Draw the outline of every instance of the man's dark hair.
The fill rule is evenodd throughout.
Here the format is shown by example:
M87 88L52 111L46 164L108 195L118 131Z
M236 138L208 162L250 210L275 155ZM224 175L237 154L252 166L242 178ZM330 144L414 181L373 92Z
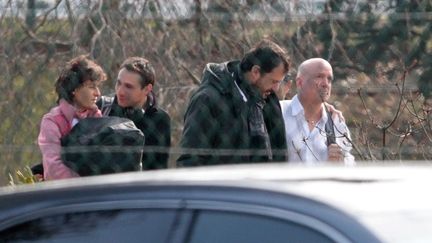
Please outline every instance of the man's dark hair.
M89 80L93 82L98 83L106 80L107 78L106 74L100 66L95 62L89 59L85 55L81 55L76 57L69 61L61 72L55 84L55 89L58 96L58 103L60 99L64 99L68 102L72 104L74 95L73 91L83 85L85 81Z
M154 69L151 64L147 59L140 57L128 57L122 64L120 68L120 69L124 68L129 71L132 72L139 74L141 78L141 88L143 88L149 84L150 84L154 85L155 81L155 73Z
M267 39L263 39L265 40L260 41L257 45L247 52L242 59L240 64L240 68L242 72L247 72L251 70L254 65L260 66L261 73L268 73L278 66L279 66L282 62L286 73L289 71L290 62L288 56L284 50L278 45L272 41Z

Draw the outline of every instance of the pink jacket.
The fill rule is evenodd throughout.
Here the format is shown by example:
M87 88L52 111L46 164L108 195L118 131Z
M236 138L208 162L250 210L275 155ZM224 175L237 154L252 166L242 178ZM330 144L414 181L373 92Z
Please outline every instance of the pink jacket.
M75 118L79 119L87 117L101 117L102 115L99 109L89 110L83 113L77 113L76 108L63 99L59 101L59 105L51 109L48 113L43 116L41 123L40 132L38 138L38 143L43 157L44 179L48 180L70 178L75 177L79 177L79 175L66 166L61 159L61 143L59 139L70 132L72 125L72 120Z

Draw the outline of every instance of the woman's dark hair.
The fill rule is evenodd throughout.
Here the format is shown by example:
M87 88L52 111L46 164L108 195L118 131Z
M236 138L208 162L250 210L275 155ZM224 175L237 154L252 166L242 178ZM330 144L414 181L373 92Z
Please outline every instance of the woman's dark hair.
M139 74L141 78L141 88L143 88L149 84L150 84L154 85L155 81L155 73L154 69L151 64L147 59L140 57L128 57L122 64L120 68L124 68L129 71L132 72Z
M89 80L93 82L98 83L106 80L107 78L106 74L100 66L95 62L89 59L85 55L81 55L74 58L68 62L62 71L56 82L55 87L58 98L57 103L60 99L64 99L68 102L72 104L74 95L73 91L83 85L85 81Z
M290 63L289 59L286 53L280 46L268 39L265 39L260 42L253 48L246 53L240 63L240 68L242 72L247 72L251 70L254 65L260 66L261 73L268 73L278 66L283 62L285 72L289 72Z

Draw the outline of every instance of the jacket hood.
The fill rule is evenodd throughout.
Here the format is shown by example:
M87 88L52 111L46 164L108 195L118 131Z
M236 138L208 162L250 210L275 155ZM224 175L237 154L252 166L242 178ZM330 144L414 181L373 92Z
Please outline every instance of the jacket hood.
M214 86L220 93L225 94L233 92L236 88L233 89L234 85L234 80L239 80L238 85L245 93L248 99L252 98L256 101L263 101L263 99L259 92L257 88L250 85L248 81L246 81L239 67L240 61L236 60L237 61L231 61L218 64L216 63L210 63L206 65L203 76L203 80L204 80L202 84Z
M232 88L232 82L229 82L234 79L233 75L240 61L229 61L231 62L217 63L208 63L205 68L203 74L203 84L207 85L211 85L213 86L222 93L226 93L231 92Z

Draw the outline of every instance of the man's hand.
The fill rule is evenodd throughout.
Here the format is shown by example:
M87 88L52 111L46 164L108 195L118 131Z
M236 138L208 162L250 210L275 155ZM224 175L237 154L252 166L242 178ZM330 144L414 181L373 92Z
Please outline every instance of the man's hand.
M328 161L343 161L343 156L342 149L338 146L340 145L334 144L332 144L328 146Z

